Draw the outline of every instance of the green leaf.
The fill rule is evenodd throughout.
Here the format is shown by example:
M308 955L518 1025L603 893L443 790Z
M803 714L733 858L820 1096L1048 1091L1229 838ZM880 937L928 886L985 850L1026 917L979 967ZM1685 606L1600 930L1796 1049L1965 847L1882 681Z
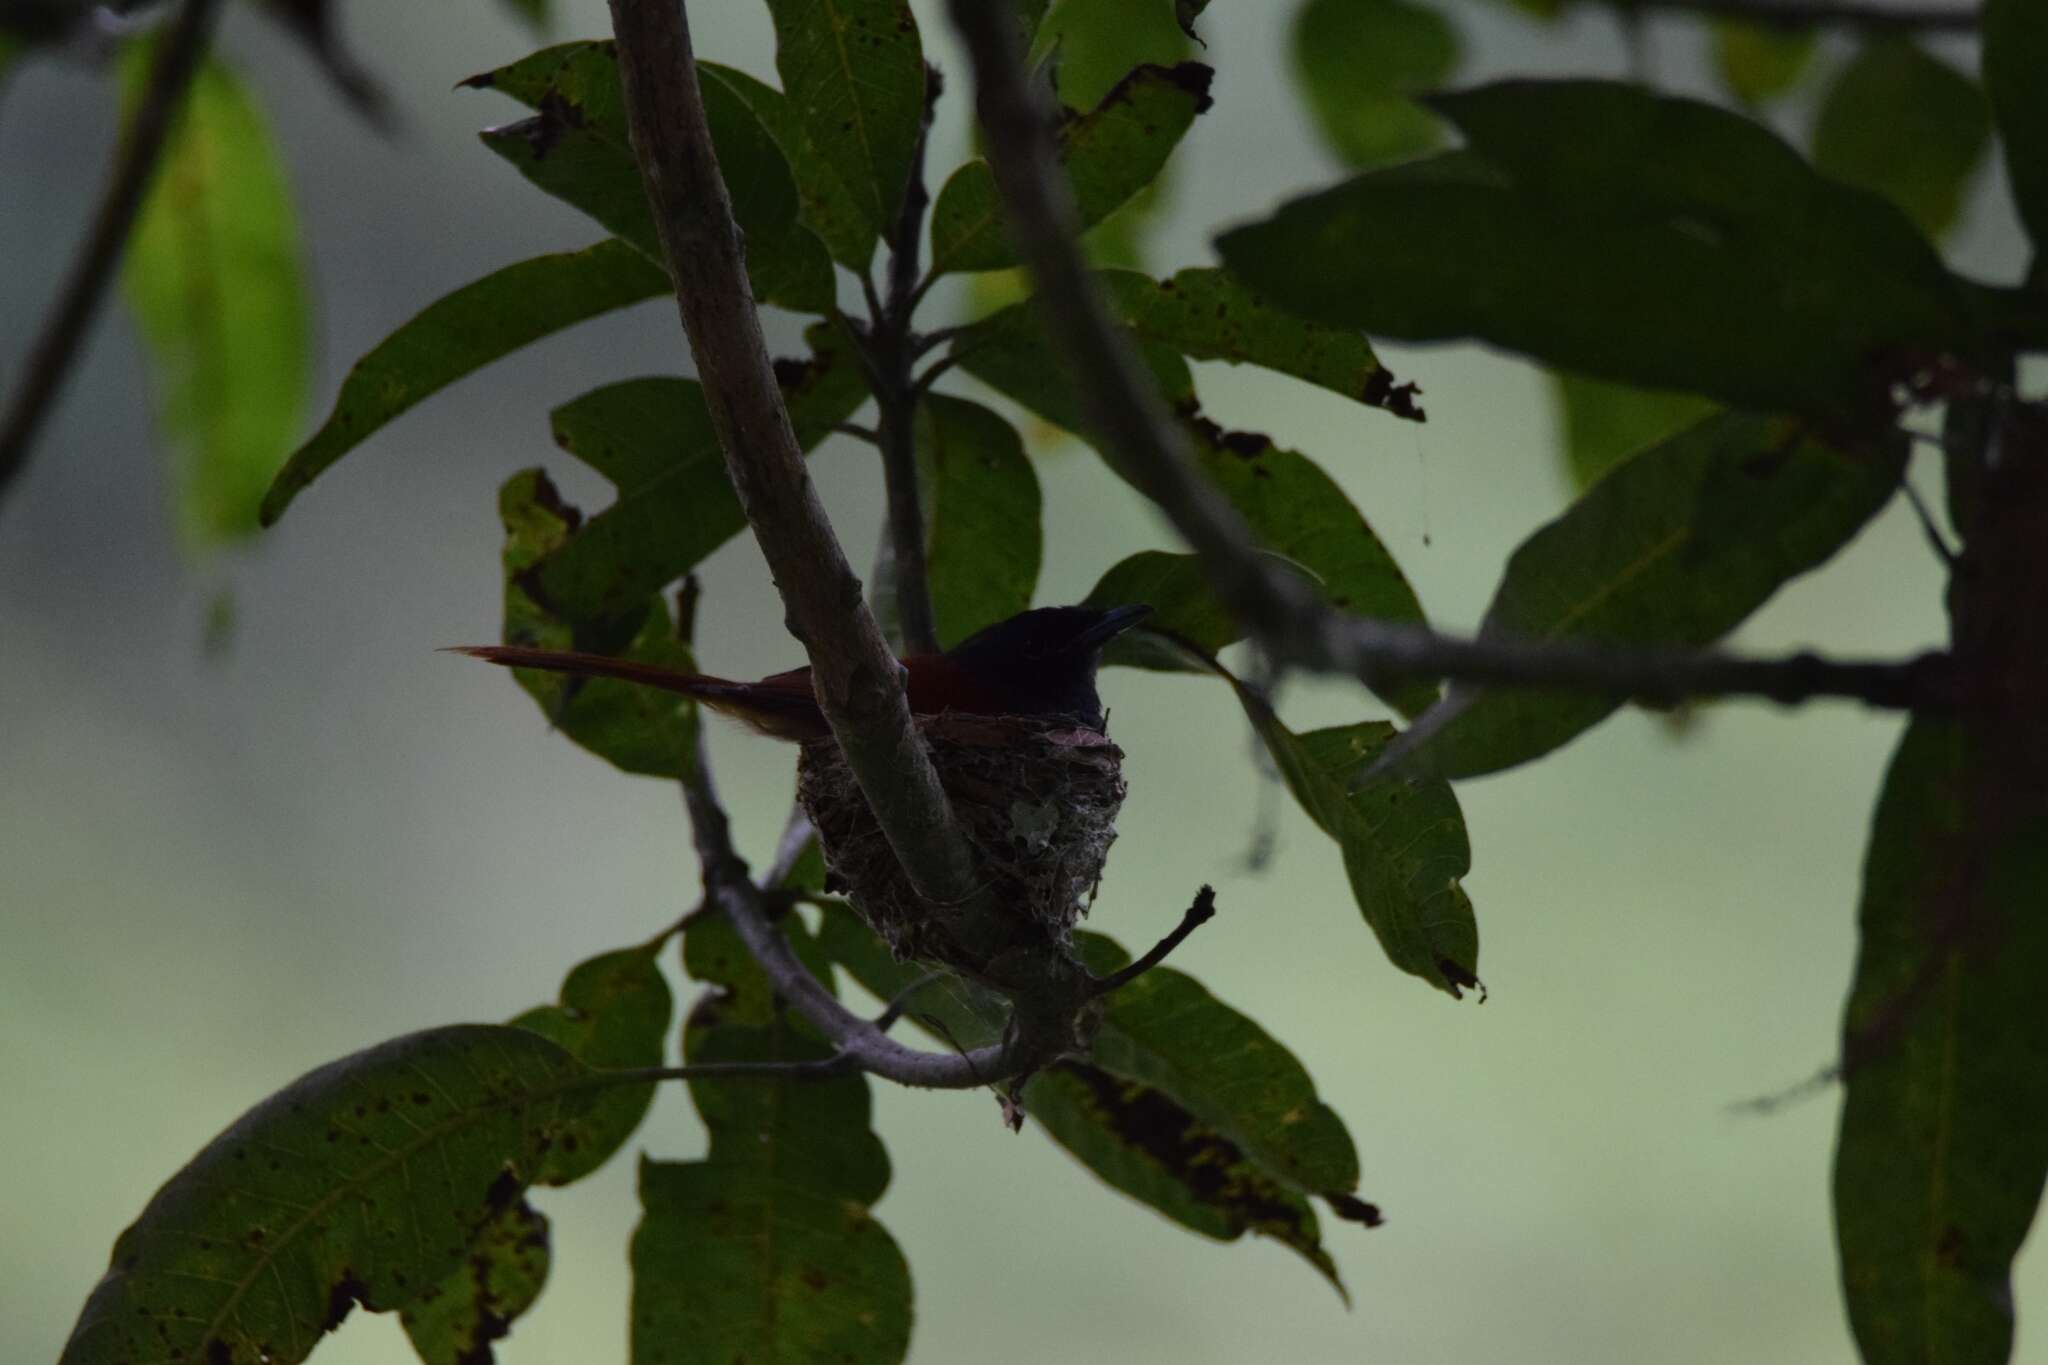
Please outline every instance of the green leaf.
M2004 151L2006 167L2021 220L2035 246L2037 261L2048 252L2048 89L2041 80L2041 72L2048 69L2048 10L2032 0L1985 0L1981 24L1983 37L1982 73Z
M522 1199L508 1206L484 1224L471 1243L467 1261L440 1283L421 1292L401 1313L402 1326L424 1365L486 1365L493 1359L491 1343L508 1336L512 1322L529 1310L544 1286L551 1264L549 1220Z
M1457 32L1436 9L1404 0L1307 0L1296 13L1292 42L1293 61L1302 92L1327 143L1343 162L1356 167L1383 165L1429 151L1444 141L1439 121L1408 98L1409 93L1437 88L1449 78L1461 55Z
M903 200L924 113L926 73L919 32L907 0L768 0L777 40L776 65L784 91L812 145L839 173L869 227L879 234L890 230Z
M261 521L273 525L293 499L319 475L389 421L423 399L502 356L575 323L669 292L666 274L625 243L607 240L582 251L540 257L499 270L438 300L378 344L352 367L324 424L279 470L262 502Z
M1048 65L1057 98L1064 107L1091 110L1139 66L1150 64L1169 68L1189 57L1194 44L1176 17L1171 0L1131 0L1106 6L1097 0L1059 0L1043 18L1030 45L1030 65Z
M1103 607L1144 603L1154 609L1138 629L1126 632L1104 648L1101 665L1138 667L1155 671L1211 673L1209 666L1162 642L1160 635L1170 635L1211 657L1243 636L1243 630L1209 588L1196 556L1147 550L1128 557L1107 570L1083 600L1084 605Z
M1398 384L1378 359L1363 332L1313 323L1270 305L1225 269L1191 268L1161 282L1131 271L1102 271L1097 275L1113 313L1141 340L1167 347L1190 359L1255 365L1287 374L1396 415L1422 421L1413 384Z
M1708 419L1617 466L1560 517L1539 530L1516 550L1482 624L1480 638L1538 642L1570 639L1614 645L1704 646L1729 632L1787 581L1827 561L1887 502L1899 483L1906 450L1899 439L1853 454L1822 444L1789 420L1726 412ZM1454 687L1441 705L1448 720L1426 749L1430 770L1457 778L1496 771L1548 753L1618 709L1619 701L1592 694Z
M605 953L577 965L564 980L557 1005L535 1007L509 1022L551 1040L589 1067L615 1070L661 1066L673 1009L672 994L656 962L665 938L644 945ZM562 1127L535 1184L566 1185L597 1171L637 1129L652 1102L655 1086L617 1086L602 1092L585 1114Z
M518 17L534 32L543 33L551 26L551 0L500 0L501 5Z
M1599 379L1703 394L1741 407L1802 412L1852 429L1890 425L1893 381L1932 354L1972 355L1977 344L1965 291L1903 214L1880 199L1817 174L1769 130L1727 111L1610 82L1506 82L1428 101L1466 134L1467 150L1362 176L1282 207L1275 216L1218 238L1224 261L1253 287L1306 316L1416 342L1475 337Z
M1305 1072L1281 1045L1177 972L1164 994L1136 1000L1120 1026L1112 1011L1105 1030L1119 1031L1109 1048L1132 1064L1169 1079L1258 1141L1250 1151L1163 1088L1108 1072L1098 1059L1062 1061L1032 1077L1021 1096L1024 1109L1053 1139L1104 1182L1199 1234L1234 1241L1248 1231L1277 1239L1304 1257L1343 1292L1335 1267L1322 1247L1316 1213L1285 1171L1337 1178L1338 1182L1317 1190L1341 1216L1376 1224L1378 1211L1355 1198L1356 1160L1340 1122L1315 1097ZM998 998L965 979L952 978L927 987L914 998L907 1017L947 1046L971 1049L999 1038L1006 1008ZM844 907L832 907L822 917L818 941L877 998L893 999L924 974L918 964L899 962L880 939ZM1206 1042L1240 1046L1271 1074L1237 1076L1241 1060L1222 1056L1220 1047L1191 1060L1179 1057L1171 1010L1186 1008L1185 1023ZM1093 969L1105 973L1127 962L1127 954L1104 935L1087 934L1078 942ZM1278 1137L1271 1137L1273 1103L1281 1103ZM1253 1153L1278 1159L1283 1170L1268 1170Z
M1209 0L1175 0L1175 11L1177 22L1190 39L1196 37L1194 23L1207 8Z
M1016 432L1001 416L975 402L931 393L919 403L916 438L927 524L927 556L933 608L941 647L951 647L982 628L1028 609L1036 586L1042 550L1041 497L1036 475Z
M483 132L481 140L537 186L578 208L659 264L664 258L637 163L631 149L614 43L587 42L558 45L463 83L471 88L493 88L538 111L535 117ZM757 300L807 312L828 312L837 292L830 260L822 244L799 221L799 196L783 153L743 94L733 89L718 70L700 68L700 88L715 149L732 198L734 218L746 236L748 274Z
M641 1163L643 1218L632 1240L632 1354L635 1361L687 1360L705 1365L808 1365L820 1361L897 1362L907 1352L912 1291L902 1252L868 1208L883 1194L890 1176L888 1156L870 1127L870 1094L863 1076L849 1075L823 1079L698 1079L689 1085L711 1140L704 1161ZM690 1063L812 1060L830 1051L777 1007L751 960L742 953L718 954L714 970L728 979L729 993L708 995L692 1010L683 1040ZM731 934L723 920L691 926L685 945L693 950L705 929ZM699 954L693 972L713 961Z
M1261 434L1226 431L1201 416L1188 365L1173 348L1139 337L1139 349L1170 405L1184 417L1199 467L1251 526L1264 548L1292 562L1312 576L1333 605L1360 615L1396 621L1424 620L1419 601L1389 552L1336 482L1306 456L1277 447ZM1088 433L1067 375L1027 303L1008 308L970 327L955 340L953 352L963 369L1054 424L1086 437ZM1404 714L1413 714L1436 700L1434 684L1413 681L1390 685L1381 695ZM1115 470L1107 444L1096 440L1096 447Z
M825 243L832 258L856 272L866 270L872 261L878 231L869 223L835 163L818 151L787 97L781 91L737 69L700 62L700 75L714 76L751 111L782 152L794 181L801 221Z
M730 483L700 384L691 380L645 377L596 389L555 410L552 416L556 444L597 470L618 488L618 499L532 569L525 584L564 618L578 623L640 620L646 598L683 574L746 525ZM857 364L830 329L819 325L807 333L817 349L808 361L777 361L784 399L800 446L809 451L866 401L866 386Z
M1839 72L1823 104L1813 138L1813 161L1825 173L1882 195L1899 205L1928 236L1938 238L1955 223L1965 190L1984 157L1990 138L1990 112L1983 94L1971 79L1926 53L1910 39L1897 35L1868 40L1856 57Z
M572 621L554 613L534 591L534 567L574 542L582 525L580 512L565 503L542 469L517 474L500 490L499 507L507 537L503 555L505 583L502 641L506 644L613 654L641 662L690 671L695 667L689 649L677 639L665 603L652 591L643 600L638 616L609 622ZM544 670L518 669L513 674L555 728L577 744L626 772L680 780L693 761L697 722L694 704L688 698L615 679L579 678Z
M1991 821L1971 793L1973 770L1983 761L1951 722L1922 717L1911 724L1894 756L1873 821L1859 912L1860 950L1844 1023L1843 1066L1846 1091L1833 1182L1836 1230L1850 1320L1864 1361L1877 1365L1930 1361L2003 1365L2014 1342L2011 1265L2040 1199L2048 1161L2048 1013L2041 1010L2040 971L2048 955L2048 918L2040 914L2048 866L2048 801L2002 804Z
M188 543L204 548L255 532L266 487L292 445L306 399L310 366L308 308L301 279L297 228L282 165L260 108L226 65L209 59L198 69L139 212L123 265L123 289L153 360L160 423L177 452L174 486L180 527ZM132 107L148 77L154 47L146 43L130 46L122 65L127 103Z
M1583 492L1615 465L1701 421L1715 411L1714 403L1688 394L1641 389L1565 373L1552 376L1559 410L1561 447L1575 491Z
M1338 843L1356 903L1393 964L1458 998L1463 988L1477 986L1478 937L1472 904L1459 883L1470 867L1470 844L1456 796L1444 780L1387 775L1369 783L1358 782L1397 732L1388 723L1369 722L1296 734L1287 729L1259 694L1232 679L1239 698L1297 801L1323 831Z
M1790 27L1739 19L1717 19L1711 24L1714 65L1724 87L1744 105L1755 109L1790 92L1809 68L1817 47L1817 33L1810 27Z
M177 1359L220 1365L289 1365L302 1360L357 1302L376 1312L402 1308L460 1267L478 1230L514 1202L545 1161L555 1134L598 1094L583 1066L556 1045L520 1028L460 1024L401 1037L313 1071L243 1115L166 1184L115 1244L109 1271L93 1291L62 1355L62 1365Z
M1158 176L1172 150L1200 112L1208 108L1212 69L1192 61L1167 68L1147 64L1134 69L1091 110L1068 118L1059 129L1060 159L1070 178L1082 227L1100 222ZM985 161L974 160L955 170L940 192L932 212L932 273L999 269L1016 265L1019 259L1009 241L992 172Z

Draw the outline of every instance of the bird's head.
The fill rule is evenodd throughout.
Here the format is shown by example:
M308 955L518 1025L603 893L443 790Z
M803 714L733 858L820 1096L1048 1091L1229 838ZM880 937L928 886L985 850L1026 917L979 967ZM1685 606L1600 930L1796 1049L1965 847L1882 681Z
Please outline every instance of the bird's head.
M1104 721L1094 679L1103 646L1150 614L1151 607L1139 604L1104 608L1073 606L1033 609L987 627L947 652L947 658L984 684L1010 698L1017 714L1071 714L1100 730Z

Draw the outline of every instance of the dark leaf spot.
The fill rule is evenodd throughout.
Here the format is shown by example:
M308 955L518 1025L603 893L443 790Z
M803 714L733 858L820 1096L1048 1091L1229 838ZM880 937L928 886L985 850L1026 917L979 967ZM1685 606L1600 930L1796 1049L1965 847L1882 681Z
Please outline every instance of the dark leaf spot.
M1367 1227L1377 1227L1383 1224L1384 1218L1378 1206L1342 1192L1326 1192L1322 1195L1331 1208L1340 1218L1360 1223Z
M364 1301L368 1291L368 1286L355 1277L352 1269L344 1268L338 1280L330 1289L321 1330L326 1333L335 1330L346 1318L358 1302Z

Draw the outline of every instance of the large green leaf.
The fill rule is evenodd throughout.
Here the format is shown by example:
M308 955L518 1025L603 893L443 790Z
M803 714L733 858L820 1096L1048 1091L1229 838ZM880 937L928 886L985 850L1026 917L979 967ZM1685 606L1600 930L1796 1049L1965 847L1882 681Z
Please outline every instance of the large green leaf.
M1392 963L1456 997L1477 984L1478 937L1472 903L1460 884L1470 867L1470 845L1456 796L1443 779L1390 774L1369 782L1360 781L1397 733L1389 723L1369 722L1296 734L1286 728L1262 697L1246 686L1233 682L1245 710L1272 754L1287 786L1305 811L1339 845L1355 901Z
M1108 569L1083 600L1085 605L1104 607L1144 603L1154 609L1138 629L1124 633L1104 648L1101 665L1138 667L1158 671L1211 673L1206 662L1188 657L1185 650L1162 644L1162 635L1184 643L1204 655L1212 656L1242 637L1244 631L1210 589L1196 556L1147 550L1130 556Z
M931 393L922 400L917 414L916 439L927 525L927 556L933 609L940 646L951 647L983 627L1028 609L1036 586L1042 550L1041 497L1037 478L1014 427L987 407L962 399Z
M1308 457L1279 447L1260 434L1227 431L1201 417L1192 378L1179 352L1140 335L1139 348L1167 400L1183 417L1199 466L1250 525L1264 547L1309 573L1333 605L1352 613L1386 620L1421 621L1420 603L1389 552L1336 482ZM1054 424L1086 437L1087 428L1064 368L1040 328L1031 303L1003 310L967 329L956 339L953 352L962 368ZM1390 685L1381 695L1404 713L1413 714L1436 699L1433 684L1413 681ZM1095 446L1115 469L1111 447L1098 441Z
M1097 275L1113 313L1142 341L1166 347L1189 359L1256 365L1289 375L1400 416L1422 420L1413 384L1399 384L1380 362L1362 331L1320 325L1270 305L1225 269L1190 268L1160 282L1132 271L1103 271Z
M745 527L745 519L729 482L702 388L695 380L644 377L598 388L555 410L552 416L556 444L597 470L618 488L618 499L532 569L524 584L565 619L578 622L640 620L645 600ZM810 450L866 401L866 384L854 359L822 325L809 333L818 349L807 362L778 361L784 399L800 446Z
M810 143L836 170L871 230L888 233L903 200L924 110L926 73L919 32L907 0L768 0L777 40L776 66L790 104Z
M552 1262L549 1221L522 1199L509 1205L486 1223L471 1242L465 1262L440 1283L422 1291L401 1313L401 1324L424 1365L489 1365L494 1359L490 1343L509 1335L512 1322L529 1310L544 1286Z
M1173 0L1129 0L1108 6L1096 0L1058 0L1035 27L1029 62L1048 66L1060 104L1075 109L1092 109L1137 67L1148 63L1168 68L1190 57L1194 45L1174 14Z
M1096 225L1155 178L1197 114L1208 108L1211 69L1193 61L1170 67L1139 65L1092 109L1064 120L1059 131L1060 159L1072 183L1082 226ZM988 163L975 159L957 169L942 188L932 211L932 270L936 274L1006 268L1019 262L1002 220L1000 198Z
M616 654L641 662L690 671L694 667L689 650L677 639L665 604L653 592L644 597L638 618L614 622L575 622L559 616L532 589L534 566L574 541L581 523L580 512L564 503L543 470L535 469L516 474L500 491L499 510L506 529L503 640L504 644ZM514 675L556 729L577 744L627 772L678 780L689 769L696 742L696 711L688 698L615 679L577 678L551 671L520 669Z
M887 1154L871 1129L868 1082L857 1074L825 1079L778 1080L765 1077L694 1080L690 1090L710 1136L703 1161L641 1163L643 1218L633 1237L632 1356L636 1362L688 1361L695 1365L813 1365L825 1361L891 1365L907 1351L912 1291L902 1254L869 1208L882 1194L891 1176ZM830 1051L777 1004L765 979L722 919L694 923L686 934L686 964L723 988L700 999L683 1034L685 1057L690 1063L812 1060Z
M1892 384L1936 353L1976 354L1967 294L1906 217L1881 199L1818 174L1770 131L1728 111L1615 83L1504 82L1429 100L1465 133L1466 150L1355 178L1218 238L1226 264L1276 302L1314 318L1416 342L1476 337L1597 378L1704 394L1742 407L1805 412L1845 426L1885 426L1893 414Z
M1982 18L1983 46L1982 73L2004 151L2005 164L2022 222L2035 246L2037 262L2048 252L2048 86L2040 77L2048 67L2048 9L2033 0L1986 0Z
M1830 175L1881 194L1900 206L1929 237L1939 237L1954 224L1964 194L1988 147L1991 116L1984 96L1974 82L1902 35L1873 38L1836 76L1821 109L1812 142L1815 166Z
M624 242L605 241L582 251L543 256L499 270L440 299L383 340L352 367L326 421L277 474L261 504L262 523L273 524L293 499L315 478L385 424L426 397L506 354L570 325L670 291L665 273Z
M140 1360L206 1361L210 1365L286 1365L303 1360L358 1302L375 1312L402 1308L458 1269L478 1232L510 1205L544 1165L556 1133L598 1095L587 1069L556 1045L524 1029L464 1024L408 1035L312 1071L238 1119L166 1184L115 1244L109 1271L92 1293L62 1354L63 1365L113 1365Z
M465 82L469 87L495 89L538 111L534 117L483 132L482 140L537 186L580 209L658 263L664 257L630 141L614 45L608 41L558 45ZM748 276L758 300L802 311L825 312L834 305L836 289L831 264L822 243L799 222L799 196L784 155L746 97L716 69L700 68L700 88L720 167L731 193L734 217L746 236Z
M1131 1064L1189 1090L1187 1103L1158 1086L1108 1071L1099 1059L1067 1059L1031 1077L1022 1094L1023 1108L1052 1138L1105 1183L1203 1236L1232 1241L1249 1232L1276 1239L1297 1252L1343 1292L1335 1266L1321 1244L1319 1220L1305 1195L1318 1194L1343 1218L1374 1224L1379 1212L1355 1197L1356 1159L1341 1124L1317 1098L1299 1062L1261 1030L1178 972L1162 993L1134 999L1120 1024L1113 1004L1103 1032L1115 1035L1108 1047ZM951 978L929 986L912 999L908 1016L949 1047L971 1048L993 1042L1002 1034L1003 1002L967 981ZM820 922L823 949L875 996L892 1000L923 975L919 965L897 961L886 945L849 911L834 906ZM1106 973L1124 964L1128 956L1105 936L1087 934L1078 942L1094 970ZM1251 1133L1250 1148L1194 1111L1196 1102L1221 1115L1221 1124ZM1292 1176L1334 1177L1337 1182L1306 1190ZM1222 1056L1217 1040L1247 1048L1244 1060ZM1174 1032L1176 1009L1190 1033L1188 1050ZM1277 1161L1282 1169L1268 1169L1260 1157Z
M196 73L137 218L123 266L124 291L152 357L162 427L177 451L174 491L181 531L193 545L217 544L256 531L265 489L292 446L306 398L310 365L307 308L301 277L296 223L282 166L261 109L226 66L210 59ZM154 47L137 43L124 61L124 81L131 106L147 78Z
M1448 79L1460 58L1458 33L1436 9L1406 0L1309 0L1296 11L1291 52L1301 90L1328 144L1345 163L1357 167L1383 165L1430 150L1442 142L1442 128L1435 117L1407 97L1412 92L1438 88Z
M557 1004L530 1009L509 1022L549 1038L587 1066L602 1069L648 1068L662 1065L673 1007L672 994L656 962L665 938L642 945L604 953L578 964L564 980ZM599 1169L637 1129L653 1099L654 1085L615 1086L598 1097L586 1113L562 1126L535 1183L566 1186Z
M730 92L744 102L779 147L793 177L801 221L825 243L833 259L857 272L869 268L877 239L876 228L867 219L835 162L820 152L783 92L737 69L700 62L700 74L714 75Z
M1808 69L1817 47L1817 32L1810 27L1800 28L1741 19L1717 19L1712 26L1714 65L1724 87L1745 105L1755 108L1790 93Z
M1833 1183L1836 1228L1849 1315L1863 1359L1871 1365L2003 1365L2014 1341L2011 1265L2040 1201L2048 1159L2048 1017L2041 1000L2041 964L2047 960L2048 804L2037 790L2020 808L1983 809L1969 793L1975 756L1953 722L1920 718L1909 727L1892 762L1873 822L1859 913L1860 949L1844 1024L1843 1063L1846 1090Z
M1884 505L1898 485L1905 454L1903 440L1890 440L1861 453L1846 453L1807 436L1793 420L1726 412L1708 419L1617 466L1559 518L1537 531L1515 551L1481 627L1481 638L1538 642L1568 639L1627 646L1701 646L1725 635L1790 579L1827 561ZM1429 770L1458 778L1496 771L1548 753L1615 711L1621 702L1598 694L1456 687L1424 723L1443 722L1427 748Z
M1615 465L1701 421L1715 410L1715 404L1690 394L1642 389L1562 372L1552 378L1559 411L1561 447L1574 489L1583 492Z

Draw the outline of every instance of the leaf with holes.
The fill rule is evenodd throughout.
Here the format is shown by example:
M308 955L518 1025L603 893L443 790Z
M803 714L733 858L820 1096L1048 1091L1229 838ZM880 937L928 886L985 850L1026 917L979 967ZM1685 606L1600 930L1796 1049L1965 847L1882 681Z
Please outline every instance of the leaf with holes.
M554 1041L590 1068L614 1070L661 1066L673 1008L672 994L656 962L665 939L602 954L576 965L562 984L558 1004L528 1010L509 1022ZM649 1084L608 1089L582 1115L563 1126L535 1183L560 1186L575 1182L599 1169L637 1129L652 1102L655 1086Z
M2009 1359L2014 1341L2012 1263L2038 1206L2048 1168L2048 1013L2041 1009L2040 966L2048 957L2048 916L2041 915L2041 887L2048 882L2048 800L1987 802L1972 791L1985 763L1952 723L1922 717L1909 726L1891 764L1871 828L1859 915L1860 947L1843 1029L1844 1099L1833 1183L1836 1233L1851 1327L1868 1365L1904 1365L1932 1360L1996 1365Z
M1890 203L1819 174L1767 129L1736 113L1619 84L1588 81L1506 82L1428 99L1465 134L1466 149L1362 176L1285 205L1269 219L1222 234L1217 244L1226 264L1273 301L1309 317L1407 341L1484 340L1558 367L1617 382L1691 392L1755 410L1800 412L1852 430L1888 428L1894 415L1893 384L1937 354L1983 360L1969 295L1911 223Z
M173 486L180 531L197 548L230 541L256 531L265 490L293 445L306 397L310 364L308 309L301 278L297 227L282 166L261 110L233 72L212 60L199 68L137 217L123 265L123 289L149 351L161 425L176 453ZM132 45L122 65L127 102L132 108L148 78L155 46Z
M1091 110L1068 118L1059 129L1059 159L1071 180L1081 225L1096 225L1155 178L1197 114L1208 108L1212 69L1193 61L1170 67L1139 65ZM932 273L1001 269L1019 264L1002 221L1000 201L992 172L985 161L974 160L956 170L943 187L932 210Z
M571 325L670 292L665 273L624 242L606 241L581 251L544 256L501 269L436 301L377 345L351 368L325 424L279 470L262 502L261 522L272 525L308 484L387 423L428 396L517 349Z
M1898 485L1906 452L1899 437L1857 452L1838 450L1807 436L1793 420L1726 412L1708 419L1619 465L1556 520L1536 532L1514 553L1482 624L1481 638L1544 642L1570 639L1619 646L1704 646L1732 630L1786 582L1828 560L1884 506ZM1595 694L1454 687L1422 724L1438 728L1418 759L1434 772L1458 778L1496 771L1550 752L1618 709L1620 701Z
M560 1047L522 1028L462 1024L408 1035L327 1065L301 1078L237 1120L166 1184L115 1244L110 1269L89 1298L61 1358L63 1365L109 1365L139 1359L205 1360L212 1365L294 1365L359 1302L375 1312L402 1308L459 1268L478 1229L511 1205L545 1164L556 1135L596 1098L590 1071Z
M790 106L813 147L835 168L870 231L887 234L904 199L925 107L926 72L918 29L907 0L768 0L776 37L776 67Z
M1970 181L1983 160L1990 140L1990 113L1983 93L1971 79L1926 52L1907 37L1895 35L1872 38L1835 77L1821 108L1812 143L1815 166L1833 177L1883 195L1904 210L1928 237L1939 238L1954 224Z
M552 1263L549 1221L522 1198L488 1221L470 1244L465 1262L442 1282L421 1292L400 1314L401 1325L424 1365L488 1365L494 1359L490 1344L509 1335L512 1323L532 1307L544 1285Z
M555 410L552 417L556 443L615 484L618 498L528 571L522 587L567 621L595 624L643 620L646 600L745 527L745 519L731 486L701 387L694 379L642 378L600 387ZM819 326L807 334L818 349L805 361L777 361L783 395L799 445L808 451L866 401L866 384L857 364L830 329Z

